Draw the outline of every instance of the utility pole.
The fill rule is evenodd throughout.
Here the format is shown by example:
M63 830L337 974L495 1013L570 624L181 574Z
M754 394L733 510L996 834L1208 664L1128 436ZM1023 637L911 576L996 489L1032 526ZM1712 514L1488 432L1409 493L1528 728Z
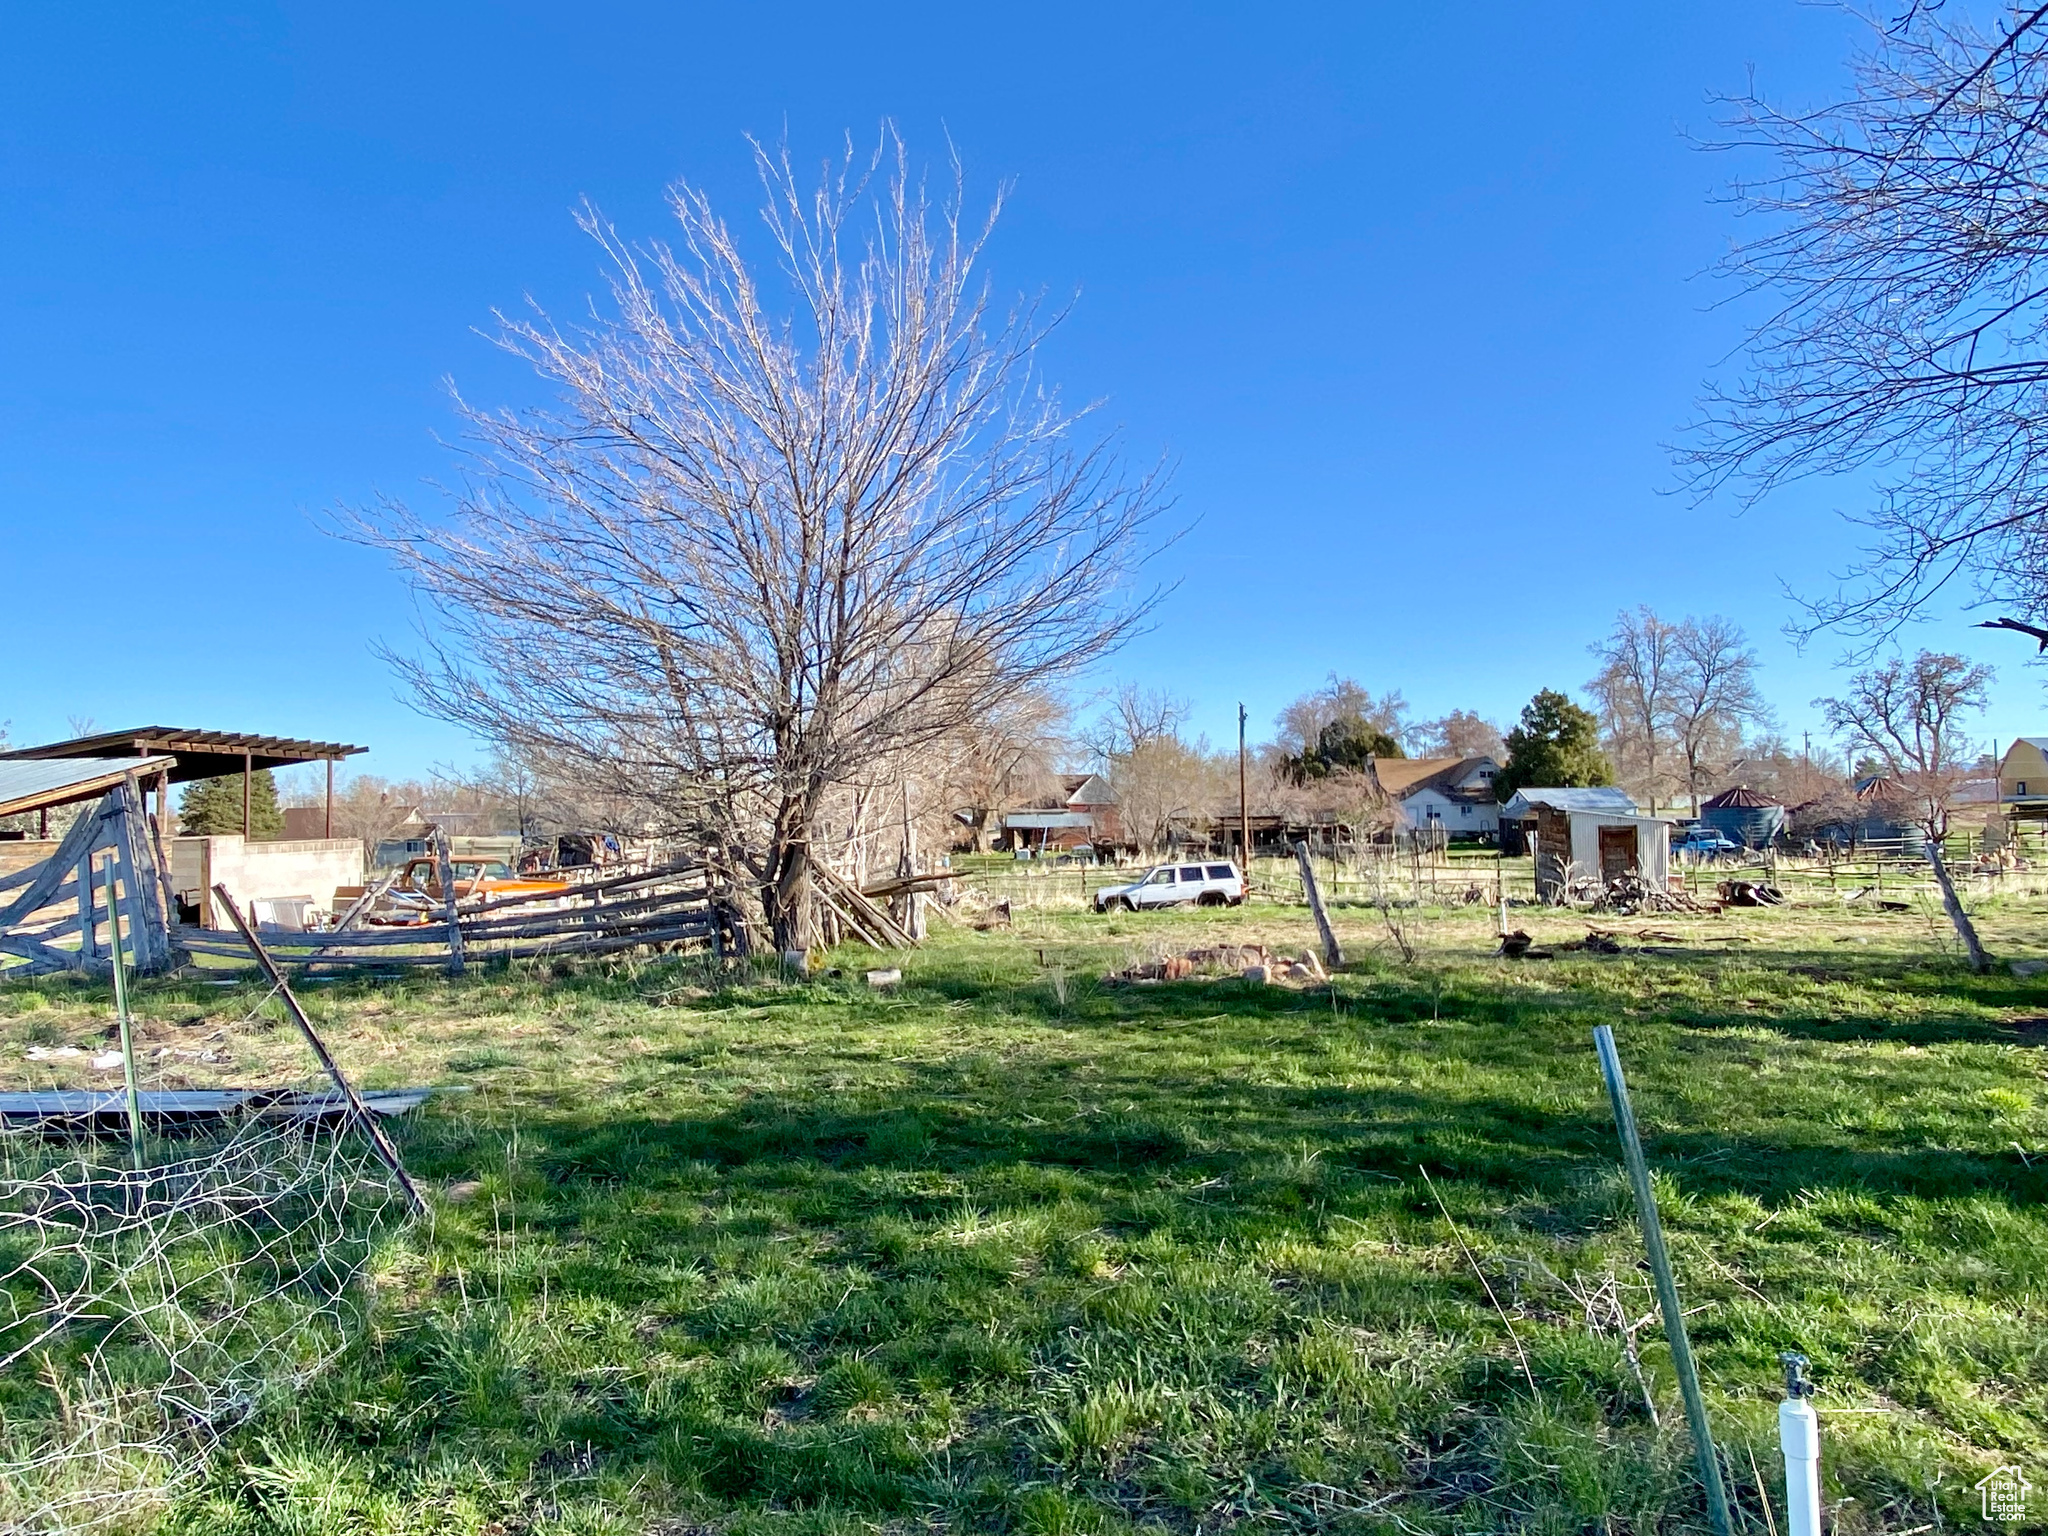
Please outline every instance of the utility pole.
M1242 862L1241 871L1247 884L1250 880L1252 847L1249 824L1246 761L1246 729L1247 711L1241 702L1238 711L1239 739L1238 747L1240 791L1240 823Z

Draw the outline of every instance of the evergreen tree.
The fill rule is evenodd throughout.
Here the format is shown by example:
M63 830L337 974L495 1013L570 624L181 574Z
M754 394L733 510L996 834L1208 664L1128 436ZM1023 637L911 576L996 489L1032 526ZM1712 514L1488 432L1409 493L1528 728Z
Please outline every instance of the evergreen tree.
M1355 714L1335 718L1322 727L1314 744L1297 757L1284 759L1285 770L1297 785L1325 778L1338 771L1363 771L1369 758L1396 759L1405 756L1400 743L1387 731Z
M1599 722L1594 715L1557 690L1541 690L1521 712L1519 724L1505 737L1510 759L1494 783L1502 800L1524 787L1592 787L1612 784L1614 771L1599 746Z
M241 774L190 782L181 795L178 812L180 831L187 835L240 834L243 829ZM273 840L283 836L284 822L272 773L267 770L254 774L250 787L250 837L254 840Z

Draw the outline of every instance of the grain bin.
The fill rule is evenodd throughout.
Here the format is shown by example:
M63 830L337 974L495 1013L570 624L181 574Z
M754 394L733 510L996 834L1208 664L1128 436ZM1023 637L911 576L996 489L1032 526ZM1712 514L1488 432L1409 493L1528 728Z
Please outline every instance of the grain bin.
M1767 847L1783 830L1787 817L1786 807L1770 797L1744 787L1735 787L1703 803L1699 822L1747 848Z

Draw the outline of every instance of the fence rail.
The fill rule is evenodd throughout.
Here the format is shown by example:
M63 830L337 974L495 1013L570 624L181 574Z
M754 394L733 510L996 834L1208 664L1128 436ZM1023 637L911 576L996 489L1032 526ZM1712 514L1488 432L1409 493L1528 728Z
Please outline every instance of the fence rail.
M1671 887L1710 901L1720 881L1757 878L1808 899L1904 899L1937 893L1930 866L1917 839L1862 839L1852 845L1819 844L1817 854L1780 849L1752 850L1708 861L1674 850L1670 866ZM1311 853L1324 899L1335 904L1390 903L1460 906L1537 897L1534 860L1459 847L1436 851L1370 844ZM1134 881L1152 862L1108 866L1054 858L1022 860L992 855L955 855L953 865L965 883L1023 909L1073 909L1091 906L1097 890ZM1960 828L1944 844L1956 888L1967 897L2048 895L2048 833L2024 832L2000 842ZM1307 898L1293 858L1259 857L1248 872L1254 897L1301 905Z
M280 961L309 966L454 966L457 953L471 960L601 954L653 944L702 943L719 950L735 939L734 918L715 894L708 869L694 863L572 887L558 896L516 897L457 911L455 936L438 917L415 925L371 925L339 931L299 930L263 925L257 937ZM172 929L172 943L196 955L247 959L249 947L235 930L182 927Z

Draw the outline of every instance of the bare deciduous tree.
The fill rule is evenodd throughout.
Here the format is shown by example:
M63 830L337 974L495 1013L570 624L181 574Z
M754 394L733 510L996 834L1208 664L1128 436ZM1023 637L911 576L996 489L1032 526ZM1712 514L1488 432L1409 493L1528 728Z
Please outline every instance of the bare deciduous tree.
M1116 797L1117 810L1125 835L1149 853L1169 848L1178 829L1220 810L1235 797L1235 756L1226 761L1208 751L1204 742L1190 743L1172 734L1152 737L1110 760L1107 774Z
M1503 734L1499 726L1474 712L1454 710L1442 717L1422 722L1411 728L1408 739L1416 755L1426 757L1492 757L1497 763L1505 760L1506 751Z
M2048 612L2048 199L2048 8L2012 9L1998 33L1979 32L1959 9L1913 4L1895 24L1876 21L1848 98L1805 113L1783 110L1751 94L1735 101L1731 150L1762 149L1775 169L1735 189L1744 218L1764 231L1730 255L1728 273L1768 304L1768 318L1751 336L1748 376L1710 397L1702 426L1683 457L1700 492L1731 484L1752 500L1804 475L1864 471L1878 480L1877 502L1863 516L1874 538L1842 594L1812 604L1813 620L1881 637L1961 573L2037 617Z
M1598 703L1605 745L1621 777L1655 808L1666 791L1687 795L1697 816L1701 789L1739 752L1745 728L1768 721L1769 711L1755 682L1757 658L1739 627L1718 615L1666 623L1645 605L1620 614L1611 636L1591 649L1603 666L1587 687Z
M1408 707L1398 690L1378 698L1355 681L1331 672L1324 687L1303 695L1286 706L1276 719L1276 743L1284 753L1297 757L1316 747L1324 727L1338 721L1356 721L1399 742L1409 734Z
M1983 971L1990 961L1956 894L1940 845L1948 834L1951 808L1956 790L1975 765L1977 754L1962 722L1985 707L1992 670L1953 655L1922 651L1910 661L1897 657L1853 676L1844 695L1814 701L1853 757L1868 752L1904 787L1923 833L1946 910L1965 945L1973 969Z
M1131 753L1147 743L1174 738L1193 712L1189 701L1161 689L1149 688L1137 683L1119 684L1100 715L1085 728L1083 742L1093 756L1102 764Z
M501 321L498 341L561 391L553 409L500 414L457 403L472 451L469 481L440 520L388 502L352 522L352 533L390 552L437 621L425 658L394 659L423 707L510 749L543 751L646 806L665 826L720 840L752 876L779 947L811 941L810 842L826 796L876 763L932 744L1013 693L1065 675L1117 646L1147 603L1124 584L1161 497L1152 477L1127 478L1105 442L1080 439L1079 417L1039 383L1032 364L1050 323L1030 305L994 312L979 266L990 223L964 217L957 168L948 200L934 205L892 135L869 162L848 157L808 189L784 152L757 151L768 245L792 298L779 314L739 241L700 191L679 183L669 197L680 245L632 248L588 209L580 221L609 259L610 308L571 332L536 314Z
M1049 793L1055 787L1058 756L1064 744L1067 716L1063 701L1042 689L1021 689L998 702L987 714L950 735L934 749L942 779L929 799L968 816L972 851L982 852L990 819L1003 809Z
M1844 790L1849 763L1823 749L1817 753L1809 747L1796 749L1780 734L1767 733L1745 742L1739 754L1733 757L1713 782L1715 789L1742 786L1769 795L1789 807L1799 807L1834 797Z
M1701 790L1719 769L1738 754L1745 729L1767 723L1771 713L1756 683L1757 657L1740 628L1725 618L1711 615L1704 619L1685 618L1675 631L1676 664L1670 676L1670 719L1683 767L1683 786L1695 817L1699 812Z
M1589 648L1602 666L1587 686L1597 703L1605 747L1623 781L1629 783L1654 811L1673 781L1666 750L1673 738L1674 676L1679 664L1678 627L1664 622L1645 605L1633 612L1621 611L1608 638Z

